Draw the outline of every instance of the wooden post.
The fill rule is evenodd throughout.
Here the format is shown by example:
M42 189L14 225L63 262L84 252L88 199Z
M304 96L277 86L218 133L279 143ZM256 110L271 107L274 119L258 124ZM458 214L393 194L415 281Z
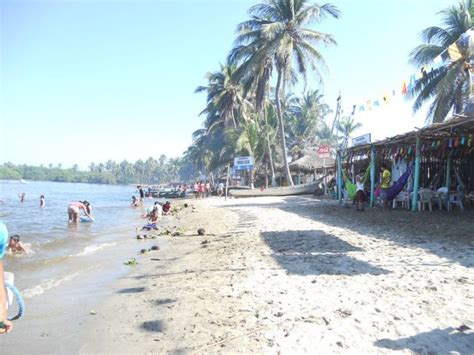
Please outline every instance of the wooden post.
M337 153L337 177L338 195L338 199L341 204L342 202L342 183L343 179L342 174L342 160L341 153L339 150Z
M227 200L228 192L229 175L230 171L230 164L228 164L227 167L226 186L225 184L225 201Z
M416 138L416 146L415 165L415 169L413 185L412 206L412 211L415 212L418 210L418 195L420 180L420 173L421 145L421 137L418 135Z
M375 146L371 145L370 156L370 203L370 207L374 208L375 204L375 154L376 156Z
M453 151L449 152L447 160L447 165L446 172L447 170L446 181L447 192L446 197L446 203L448 211L449 211L450 205L449 207L450 193L451 184L452 164L452 152Z

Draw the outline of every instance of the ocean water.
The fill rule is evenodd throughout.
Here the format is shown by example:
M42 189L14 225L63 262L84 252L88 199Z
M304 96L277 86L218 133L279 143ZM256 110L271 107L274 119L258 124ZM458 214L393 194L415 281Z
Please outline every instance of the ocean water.
M160 245L160 241L154 240L141 243L135 239L137 229L146 223L140 214L144 213L144 208L133 208L129 206L132 195L138 195L135 186L122 186L43 182L33 182L22 183L14 181L0 181L0 198L3 202L0 206L0 220L6 224L10 234L18 234L29 251L27 255L7 254L4 258L5 270L15 273L15 282L26 301L47 293L63 286L70 294L72 286L79 288L81 293L100 289L103 284L116 277L120 277L129 267L122 264L130 257L137 257L137 251L151 243ZM92 204L94 223L69 224L67 210L69 201L86 200ZM40 194L45 196L46 206L40 209ZM21 203L17 194L26 193L25 201ZM146 200L145 208L153 204L154 200Z

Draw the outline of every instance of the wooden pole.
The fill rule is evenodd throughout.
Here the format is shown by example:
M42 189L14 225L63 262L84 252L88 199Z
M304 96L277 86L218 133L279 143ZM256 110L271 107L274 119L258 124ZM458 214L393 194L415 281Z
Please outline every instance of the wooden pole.
M337 177L338 195L338 199L341 204L342 202L342 179L343 181L342 172L342 163L341 159L342 159L340 150L337 153Z
M375 148L372 144L371 148L370 165L370 207L374 208L375 204L375 155L376 153Z
M421 137L418 135L416 138L416 145L415 166L415 171L413 185L412 206L412 211L415 212L418 210L418 197L420 178L420 173L421 145Z
M230 171L230 164L228 164L227 167L226 186L225 184L225 201L227 200L228 192L229 175Z
M451 184L452 164L452 150L448 155L447 161L447 165L446 172L447 170L446 181L447 192L446 197L446 204L449 211L449 207L450 192Z

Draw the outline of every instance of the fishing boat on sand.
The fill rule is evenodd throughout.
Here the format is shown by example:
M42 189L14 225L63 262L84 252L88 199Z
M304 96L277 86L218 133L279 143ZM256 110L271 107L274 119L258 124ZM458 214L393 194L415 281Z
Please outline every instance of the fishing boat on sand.
M234 190L230 191L231 196L238 198L242 197L246 197L283 196L300 195L307 194L313 194L319 187L321 180L317 180L312 182L293 186L283 187L279 187L263 189Z

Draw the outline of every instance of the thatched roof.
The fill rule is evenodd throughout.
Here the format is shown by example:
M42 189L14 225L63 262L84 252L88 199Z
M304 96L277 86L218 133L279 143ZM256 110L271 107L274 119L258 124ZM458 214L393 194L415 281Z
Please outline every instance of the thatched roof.
M304 150L304 156L290 163L290 170L295 171L309 172L313 172L318 169L327 168L335 168L335 162L334 158L330 157L326 158L319 158L317 151L317 148L308 148Z

